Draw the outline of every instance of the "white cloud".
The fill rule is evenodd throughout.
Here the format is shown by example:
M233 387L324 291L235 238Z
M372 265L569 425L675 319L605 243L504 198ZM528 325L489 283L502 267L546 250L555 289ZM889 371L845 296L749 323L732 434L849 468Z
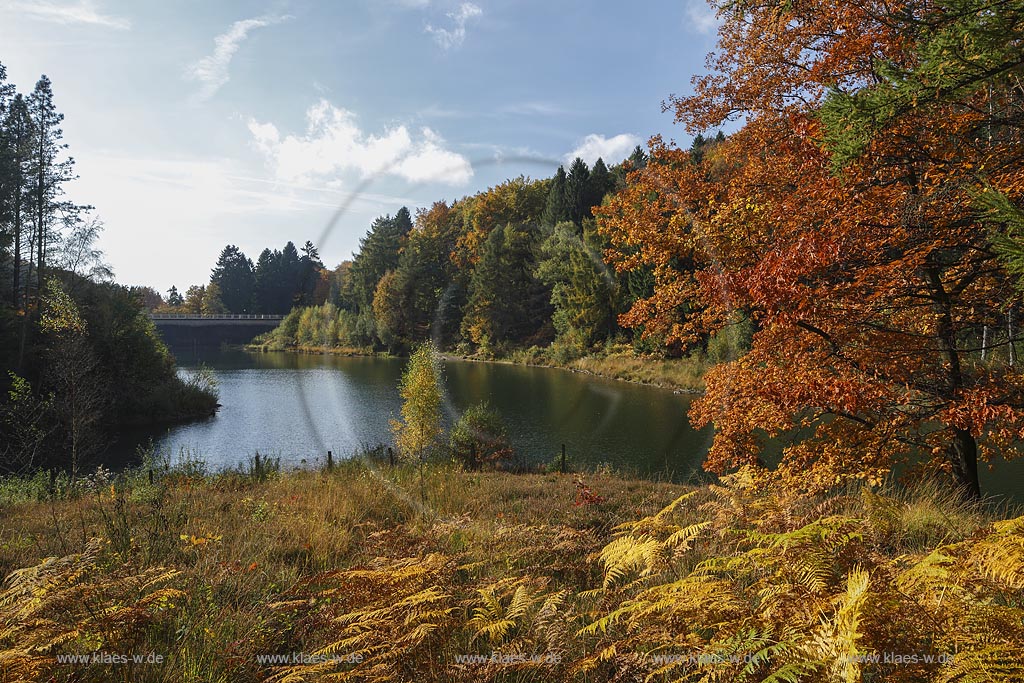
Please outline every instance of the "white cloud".
M466 36L466 24L469 19L481 16L483 12L479 6L469 2L465 2L460 5L458 11L446 14L454 23L453 29L436 28L429 24L425 27L425 31L433 36L436 42L445 50L461 46Z
M28 15L40 20L62 24L85 24L125 30L131 27L130 20L100 13L92 0L82 0L69 4L61 4L44 0L33 2L23 2L19 1L0 4L0 8L7 9Z
M329 179L347 171L354 171L365 177L380 174L396 175L411 182L441 182L453 185L464 185L473 175L472 166L466 158L445 148L443 139L432 129L423 127L416 138L405 125L387 130L381 135L366 134L357 124L355 114L322 99L306 111L307 129L304 135L282 135L274 124L249 119L248 126L255 147L273 164L276 177L282 182L306 182L313 178Z
M286 16L264 16L234 22L227 31L214 38L214 52L189 66L187 75L201 84L196 97L201 100L209 99L230 79L229 64L242 43L252 30L280 23L292 17Z
M685 13L687 22L686 25L696 32L703 34L709 34L714 33L717 29L719 22L717 15L717 9L706 0L685 0Z
M578 156L591 165L600 157L609 165L616 164L627 158L636 146L643 141L637 136L630 134L621 134L608 138L598 134L590 134L571 152L563 158L569 163Z

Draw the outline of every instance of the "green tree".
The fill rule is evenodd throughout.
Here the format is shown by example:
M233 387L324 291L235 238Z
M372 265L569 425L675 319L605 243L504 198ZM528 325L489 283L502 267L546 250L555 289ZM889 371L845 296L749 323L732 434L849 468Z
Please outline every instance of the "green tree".
M22 95L14 92L13 87L4 83L6 72L0 63L0 228L3 232L3 249L12 248L10 262L11 289L9 293L9 299L13 308L27 305L23 296L21 276L26 241L27 179L27 166L31 151L32 127L27 104Z
M587 165L581 158L577 157L570 166L566 181L566 195L570 220L580 226L584 218L590 215L592 194L590 184L590 171Z
M592 217L592 207L600 206L606 194L610 192L614 189L615 182L612 175L602 159L598 158L590 172L588 184L589 186L587 204L589 205L583 219Z
M184 304L184 299L177 289L173 284L167 293L166 303L169 307L178 308Z
M511 225L492 230L484 244L479 262L474 269L469 284L469 296L462 324L463 335L488 353L510 343L522 342L538 332L550 316L550 291L535 275L538 257L537 229L529 226L515 226Z
M567 193L567 177L564 167L560 165L552 180L547 199L543 216L544 225L553 226L563 221L571 220L569 203Z
M235 313L247 313L251 310L254 292L255 281L253 271L253 263L234 245L227 245L222 251L214 268L211 275L211 286L215 286L219 289L220 297L226 312Z
M63 134L60 126L64 116L56 110L53 99L52 83L45 75L38 80L32 93L27 100L27 107L31 125L31 153L28 166L28 194L30 198L32 226L31 241L34 245L36 283L40 291L44 282L48 250L54 246L58 218L65 221L74 219L81 210L86 209L63 200L65 183L74 179L74 159L64 156L67 145L62 142Z
M580 353L603 334L607 335L612 325L616 295L615 279L600 258L599 253L585 242L581 229L571 222L563 222L556 226L553 233L543 244L543 252L546 257L538 266L537 276L551 286L551 303L554 309L552 321L560 339L575 346Z
M201 311L203 315L213 315L229 313L230 312L224 304L222 299L220 287L214 282L206 286L202 296Z
M360 242L360 251L354 256L349 276L349 298L356 312L365 313L372 313L372 302L378 283L387 271L393 270L398 266L399 252L412 226L409 210L403 206L394 217L386 216L376 219L367 234Z
M206 292L206 286L202 285L192 285L187 289L183 305L185 313L198 315L203 313L203 304Z

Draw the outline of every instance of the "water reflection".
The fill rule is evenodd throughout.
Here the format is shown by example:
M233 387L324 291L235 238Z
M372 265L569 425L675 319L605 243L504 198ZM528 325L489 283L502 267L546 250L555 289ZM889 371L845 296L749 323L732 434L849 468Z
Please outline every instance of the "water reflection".
M327 450L344 455L361 447L391 440L389 421L399 415L401 403L397 388L404 361L394 359L222 351L213 353L179 356L179 364L187 370L203 363L213 370L219 383L222 407L215 417L196 423L177 426L163 432L127 435L120 443L115 457L126 458L138 443L150 437L160 449L176 453L183 448L198 454L214 467L235 465L256 453L280 457L284 464L298 464L324 458ZM504 417L515 449L531 462L551 462L565 443L571 461L590 466L604 463L642 475L684 479L697 470L709 444L710 430L693 431L685 417L691 398L656 389L555 370L519 366L455 361L444 363L447 421L451 424L469 405L486 400Z

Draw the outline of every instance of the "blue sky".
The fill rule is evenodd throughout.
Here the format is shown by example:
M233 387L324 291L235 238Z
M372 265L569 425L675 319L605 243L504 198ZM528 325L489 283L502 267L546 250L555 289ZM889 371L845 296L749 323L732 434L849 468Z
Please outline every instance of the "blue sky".
M671 93L686 93L714 43L714 14L702 0L658 0L636 3L559 0L374 0L233 2L201 0L0 0L0 61L23 93L45 72L53 81L57 106L66 116L64 131L80 177L68 190L72 200L92 204L107 227L101 242L119 282L166 288L204 282L222 246L235 243L254 260L264 246L281 247L286 240L318 242L327 266L349 257L374 216L473 193L518 174L545 178L576 153L614 163L656 133L688 145L689 137L660 106ZM348 205L332 231L324 234L331 217L342 204Z

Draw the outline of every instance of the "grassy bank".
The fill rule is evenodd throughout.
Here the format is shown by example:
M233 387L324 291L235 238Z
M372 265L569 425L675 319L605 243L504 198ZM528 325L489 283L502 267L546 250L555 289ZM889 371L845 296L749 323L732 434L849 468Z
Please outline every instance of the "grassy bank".
M102 474L73 490L45 479L5 481L1 487L0 570L9 577L0 598L0 680L131 681L314 681L335 673L339 681L622 681L696 679L759 681L906 681L1021 680L1024 606L1024 520L1000 510L964 505L934 487L899 493L853 489L822 499L753 492L740 475L700 490L601 475L470 473L437 464L425 468L425 507L415 469L354 459L326 471L280 473L264 462L243 471L210 475L196 462L150 473L147 467L112 479ZM160 656L160 663L103 661L117 655ZM66 662L68 655L101 656L88 664ZM892 653L918 658L893 663Z
M707 358L699 354L677 359L669 359L636 355L629 346L619 346L600 353L593 353L580 357L568 356L554 349L534 347L514 351L508 354L492 356L447 352L443 355L448 359L481 362L506 363L562 369L575 372L689 393L701 393L704 388L703 376L713 363ZM309 354L326 354L344 356L391 357L395 354L376 351L371 348L286 345L274 342L261 342L245 346L248 350L260 352L281 351Z

